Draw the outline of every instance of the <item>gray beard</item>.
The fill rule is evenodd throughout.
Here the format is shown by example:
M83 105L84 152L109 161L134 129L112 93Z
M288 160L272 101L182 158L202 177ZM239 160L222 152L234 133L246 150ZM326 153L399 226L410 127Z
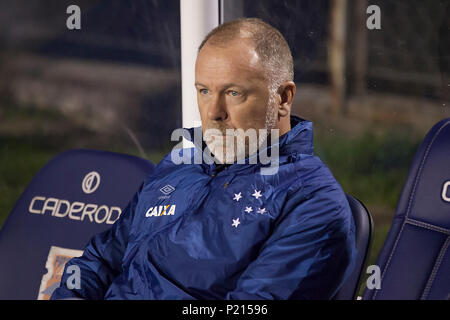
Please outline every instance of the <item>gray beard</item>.
M206 130L203 138L210 151L214 156L218 163L225 164L231 164L244 159L256 153L266 141L271 130L277 128L277 110L275 106L275 102L274 95L270 94L269 100L266 112L265 126L264 130L258 130L258 132L249 132L254 129L249 129L245 132L241 129L232 130L228 129L224 130L217 129L213 132ZM253 134L252 138L245 139L247 133ZM221 134L221 138L216 136Z

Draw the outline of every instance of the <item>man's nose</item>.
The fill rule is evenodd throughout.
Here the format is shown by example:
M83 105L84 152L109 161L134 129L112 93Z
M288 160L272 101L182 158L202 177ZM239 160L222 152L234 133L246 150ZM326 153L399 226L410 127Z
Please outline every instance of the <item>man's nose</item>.
M208 117L210 120L217 121L222 121L226 120L228 116L224 99L219 95L215 97L214 98L209 105L208 108Z

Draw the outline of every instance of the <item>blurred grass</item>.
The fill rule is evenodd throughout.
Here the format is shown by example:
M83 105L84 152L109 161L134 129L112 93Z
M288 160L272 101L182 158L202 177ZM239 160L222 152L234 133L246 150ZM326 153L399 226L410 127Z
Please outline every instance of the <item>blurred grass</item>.
M373 205L395 209L401 191L411 162L420 142L421 138L404 132L391 129L376 135L369 129L358 137L330 136L315 137L315 152L328 166L345 191L359 199L367 206Z
M49 150L40 150L32 146L15 141L6 137L0 137L0 225L3 225L4 221L27 184L31 181L31 179L44 164L52 157L53 153Z

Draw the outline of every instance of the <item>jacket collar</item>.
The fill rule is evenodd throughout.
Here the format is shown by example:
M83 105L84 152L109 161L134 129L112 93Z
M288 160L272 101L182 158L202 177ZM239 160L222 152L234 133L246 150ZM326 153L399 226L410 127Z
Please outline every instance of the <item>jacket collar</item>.
M280 137L280 156L284 155L285 156L301 154L306 154L313 155L313 125L311 121L306 120L294 115L291 115L291 130L286 133Z

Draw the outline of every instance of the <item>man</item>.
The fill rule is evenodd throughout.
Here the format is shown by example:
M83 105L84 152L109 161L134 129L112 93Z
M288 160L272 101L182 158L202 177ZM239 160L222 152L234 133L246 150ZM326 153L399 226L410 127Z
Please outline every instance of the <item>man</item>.
M173 164L173 151L160 162L118 220L110 230L94 237L87 246L82 257L70 260L66 266L77 265L81 272L80 288L68 288L69 272L62 275L61 286L53 294L52 299L75 297L87 299L331 299L352 270L355 253L354 224L345 194L323 163L313 155L311 123L289 115L295 92L292 57L286 41L277 30L258 19L241 19L224 24L211 32L200 47L196 63L196 86L205 142L216 161L212 163ZM216 132L230 135L237 141L241 134L228 134L235 129L257 130L256 153L226 147L225 138ZM264 149L279 148L278 169L275 174L262 174L262 161L250 162ZM280 140L265 147L263 142L268 140L267 130L279 131ZM204 146L196 145L196 153L201 152Z

